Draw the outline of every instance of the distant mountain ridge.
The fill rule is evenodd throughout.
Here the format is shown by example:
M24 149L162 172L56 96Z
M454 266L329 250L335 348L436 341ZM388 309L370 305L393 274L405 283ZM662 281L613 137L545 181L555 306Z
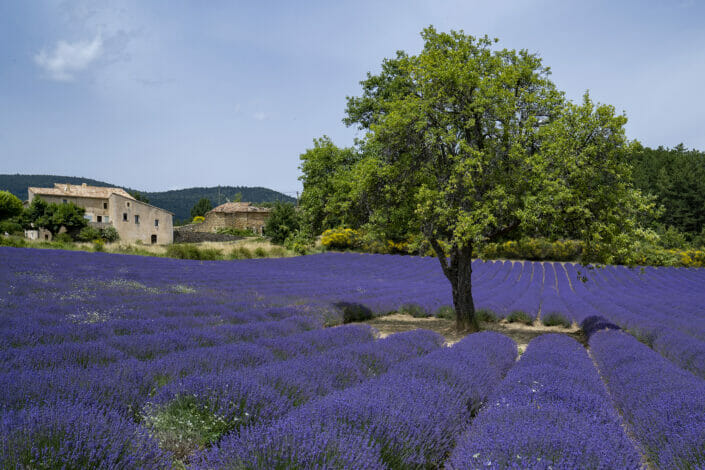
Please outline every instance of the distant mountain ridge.
M150 204L173 212L176 220L185 220L190 218L190 209L202 198L208 198L215 206L232 200L237 193L242 194L242 200L257 203L281 201L286 202L295 202L295 199L282 193L267 188L259 187L226 186L210 187L196 187L158 192L146 192L110 183L89 178L53 175L42 175L0 174L0 190L6 190L23 200L28 198L27 187L53 187L54 183L66 183L79 185L85 182L87 185L100 186L119 187L131 193L138 192L147 198Z

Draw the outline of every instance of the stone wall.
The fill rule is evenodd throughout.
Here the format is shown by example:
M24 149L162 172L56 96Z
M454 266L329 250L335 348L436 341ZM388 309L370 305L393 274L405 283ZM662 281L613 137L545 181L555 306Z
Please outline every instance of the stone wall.
M213 232L220 228L235 228L245 230L251 230L256 233L262 234L264 227L269 216L269 212L241 212L233 213L211 212L206 214L204 222L199 225L198 231L209 232Z
M140 241L145 244L169 244L173 242L173 216L169 212L146 203L132 199L113 193L110 197L110 217L113 225L117 230L122 241Z
M174 243L190 243L213 242L224 242L240 240L245 237L239 237L228 234L206 232L202 232L187 230L182 230L181 227L177 227L174 231L174 235L173 237Z

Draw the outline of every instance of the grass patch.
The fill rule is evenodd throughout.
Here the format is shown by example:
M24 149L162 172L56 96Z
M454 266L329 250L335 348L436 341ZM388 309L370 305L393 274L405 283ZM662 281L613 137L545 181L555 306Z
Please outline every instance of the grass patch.
M163 407L148 411L144 417L144 424L152 430L162 449L171 452L176 459L183 460L189 456L193 451L209 446L217 442L221 436L237 427L235 423L217 415L191 395L178 397Z
M430 316L421 306L414 304L405 304L400 307L398 311L400 313L406 314L411 316L415 318L426 318Z
M557 312L551 312L541 316L542 323L546 326L561 326L564 328L570 328L572 323L562 314Z
M168 257L180 259L201 260L215 260L222 259L222 251L214 248L200 248L192 244L173 244L167 246L166 255Z
M451 306L446 305L439 308L438 309L435 314L436 317L439 318L450 320L456 320L456 316L454 308Z
M495 313L488 309L479 309L475 311L475 315L478 321L493 323L499 322L499 318L495 314Z
M518 322L527 325L533 324L533 319L530 315L525 312L519 310L515 310L510 313L505 319L510 323Z

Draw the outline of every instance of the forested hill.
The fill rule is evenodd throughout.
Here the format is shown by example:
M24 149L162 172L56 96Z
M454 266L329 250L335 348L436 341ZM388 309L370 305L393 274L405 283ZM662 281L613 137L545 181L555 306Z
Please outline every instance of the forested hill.
M236 194L241 193L241 200L255 203L281 201L294 202L294 198L270 189L259 187L222 186L218 187L198 187L158 192L145 192L107 182L87 178L52 175L14 175L0 174L0 190L6 190L23 200L28 199L27 188L31 186L38 187L53 187L54 183L83 184L101 186L120 187L131 193L138 192L149 200L150 204L174 212L176 220L184 220L190 218L190 209L202 198L208 198L214 206L232 200Z

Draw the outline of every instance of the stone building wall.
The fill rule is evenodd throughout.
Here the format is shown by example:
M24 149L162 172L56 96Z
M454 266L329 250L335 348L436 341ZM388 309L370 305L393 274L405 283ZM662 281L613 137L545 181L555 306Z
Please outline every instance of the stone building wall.
M251 230L257 233L262 234L264 226L269 216L269 212L242 212L234 213L210 212L206 214L204 222L200 224L198 231L209 232L214 232L220 228L235 228L245 230Z
M173 215L169 212L146 203L125 197L114 193L110 196L109 205L111 222L118 232L122 241L140 241L146 244L169 244L173 242Z

